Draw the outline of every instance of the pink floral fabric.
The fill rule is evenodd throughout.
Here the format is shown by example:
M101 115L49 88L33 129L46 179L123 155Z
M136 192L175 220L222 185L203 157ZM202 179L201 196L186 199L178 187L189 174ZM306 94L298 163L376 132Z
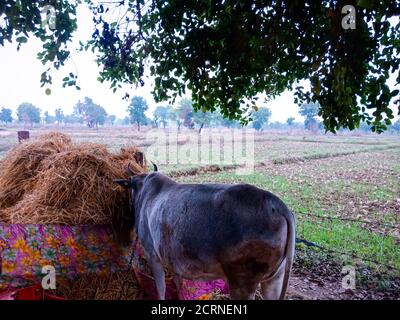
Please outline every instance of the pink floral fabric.
M224 294L228 294L228 287L224 280L200 281L196 281L184 279L182 282L182 286L180 292L178 293L174 282L170 273L166 272L166 299L196 300L201 299L208 299L214 293L218 292ZM158 299L154 278L151 275L150 269L144 256L144 252L143 248L137 240L134 244L134 249L133 262L135 274L142 288L146 288L145 293L148 299Z
M51 265L55 267L56 275L71 279L79 274L90 273L104 274L117 271L127 267L126 258L126 252L113 240L111 229L104 226L80 226L32 225L0 225L0 288L7 288L20 287L32 283L41 282L42 276L42 266Z
M57 277L72 279L81 274L96 274L104 276L114 272L129 270L129 264L133 263L133 269L138 280L147 297L151 299L157 299L155 283L145 259L142 246L136 241L133 248L121 248L113 238L111 228L107 226L69 226L47 225L21 225L17 224L7 225L0 224L0 289L6 289L22 287L41 282L43 276L42 267L49 264L55 268ZM167 299L205 299L213 292L218 291L226 294L228 290L226 283L222 280L212 281L196 281L184 280L181 290L178 294L171 276L167 275L166 281L167 285Z

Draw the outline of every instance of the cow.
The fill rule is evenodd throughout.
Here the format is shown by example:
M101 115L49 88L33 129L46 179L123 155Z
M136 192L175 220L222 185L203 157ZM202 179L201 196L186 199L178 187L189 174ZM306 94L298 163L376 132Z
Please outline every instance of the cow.
M230 299L254 299L257 287L261 283L261 294L264 299L284 299L294 256L295 238L295 219L293 214L279 198L271 193L248 184L188 184L178 183L158 171L155 164L153 173L134 175L128 180L120 179L113 182L131 190L131 223L141 244L154 277L159 299L165 299L165 269L172 273L178 292L183 279L198 280L224 279L229 284Z

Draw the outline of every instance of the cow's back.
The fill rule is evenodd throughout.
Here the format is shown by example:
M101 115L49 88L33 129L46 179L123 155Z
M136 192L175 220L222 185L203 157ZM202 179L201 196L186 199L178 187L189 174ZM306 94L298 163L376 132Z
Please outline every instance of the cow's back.
M275 196L270 193L247 184L230 185L212 184L199 185L177 184L165 191L159 200L160 238L163 258L173 264L179 261L190 261L186 266L174 266L174 269L188 269L191 274L201 276L201 269L210 275L214 272L216 277L226 272L226 266L246 265L249 269L257 269L264 268L266 273L271 272L275 265L273 265L284 253L287 235L287 223L281 211L288 210L284 204Z

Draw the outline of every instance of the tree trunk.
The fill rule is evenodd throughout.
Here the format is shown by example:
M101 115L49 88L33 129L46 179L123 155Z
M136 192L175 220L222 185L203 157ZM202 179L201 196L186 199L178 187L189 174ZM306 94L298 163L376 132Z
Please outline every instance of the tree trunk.
M202 129L204 125L204 122L203 122L200 127L199 130L199 134L201 134Z

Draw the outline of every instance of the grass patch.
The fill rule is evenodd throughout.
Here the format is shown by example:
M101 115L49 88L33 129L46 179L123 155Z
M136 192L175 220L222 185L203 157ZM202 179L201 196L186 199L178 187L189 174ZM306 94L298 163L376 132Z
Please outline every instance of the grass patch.
M349 190L354 193L361 196L361 195L365 195L368 199L372 201L375 200L389 200L393 199L396 195L393 190L389 188L380 186L376 186L369 184L359 184L353 183L349 186Z
M371 183L365 182L351 182L343 180L339 180L333 181L323 187L319 186L315 188L314 192L324 193L329 192L337 192L345 194L353 195L364 198L370 201L385 201L394 199L398 196L399 192L398 181L390 181L390 179L385 179L385 186L379 185L375 185Z
M269 176L263 173L255 172L251 174L243 175L239 175L234 172L230 171L221 171L217 173L207 173L193 176L189 176L177 177L176 180L182 182L189 182L204 183L208 182L219 183L248 183L277 194L284 194L293 189L293 185L286 178L282 176Z
M207 173L194 176L180 177L176 179L182 182L190 182L241 183L248 183L272 192L281 198L288 206L292 210L299 213L297 217L298 222L297 229L297 236L316 243L326 248L350 254L355 254L362 258L375 260L380 263L390 265L400 269L400 248L394 237L368 231L357 222L318 219L318 216L328 216L332 214L332 210L325 210L317 195L328 191L319 185L301 185L293 182L282 176L276 175L269 175L258 172L246 175L238 175L231 171L223 171L215 173ZM384 188L368 194L370 185L352 184L350 190L378 199L386 199L393 196L390 190ZM338 261L354 265L358 260L351 256L336 254ZM380 268L372 262L364 261L365 265L372 269ZM312 214L316 218L303 216L300 213Z
M344 223L341 221L314 221L302 219L298 221L298 234L308 240L316 243L324 247L333 249L338 251L356 255L360 257L376 261L382 264L390 265L400 270L400 248L396 243L396 238L389 236L384 236L370 232L357 223ZM339 255L344 263L355 264L356 260L353 256ZM368 261L364 261L366 265L376 269L377 265Z

